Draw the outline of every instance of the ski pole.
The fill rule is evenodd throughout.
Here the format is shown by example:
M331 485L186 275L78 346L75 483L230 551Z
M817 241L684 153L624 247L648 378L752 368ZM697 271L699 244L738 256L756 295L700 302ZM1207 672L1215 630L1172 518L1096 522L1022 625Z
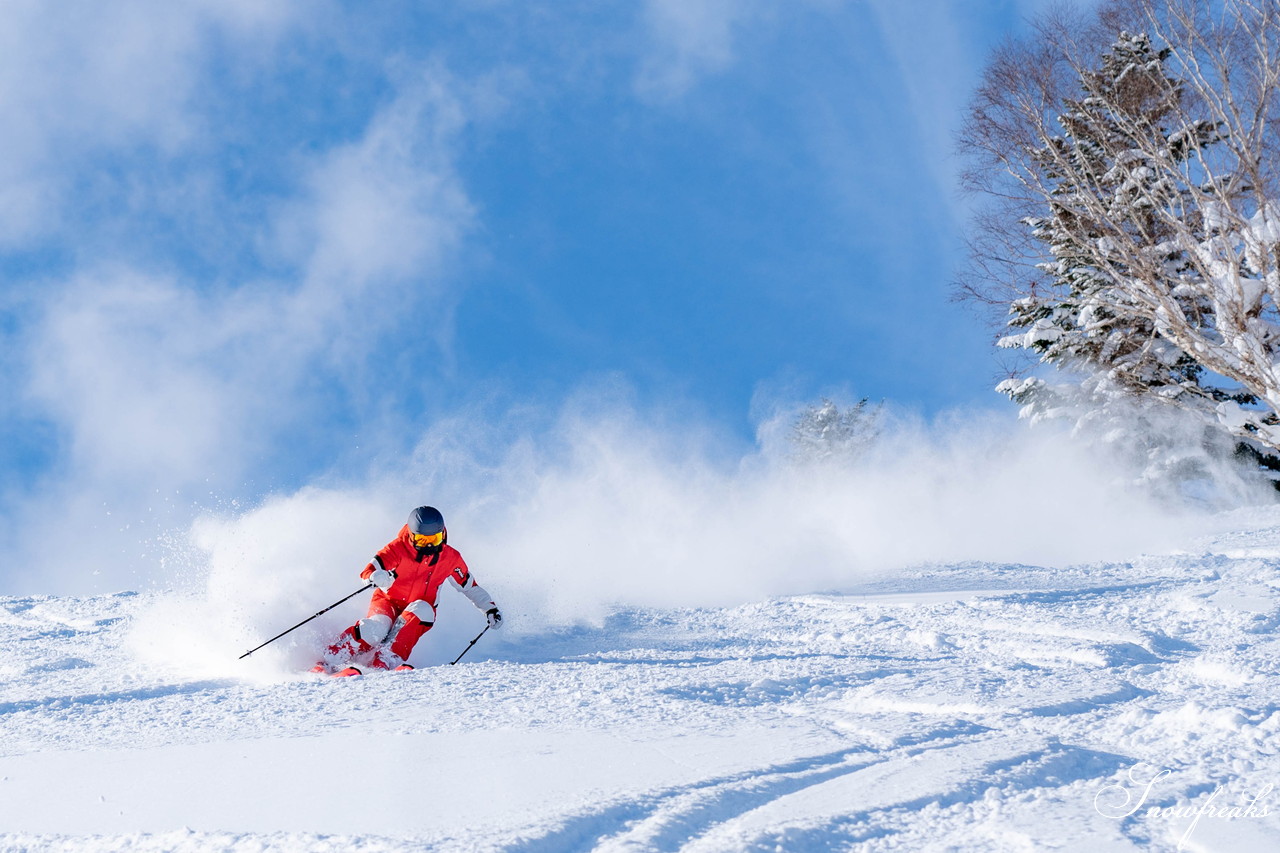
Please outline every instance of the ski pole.
M328 607L327 607L256 647L241 655L239 659L243 659L258 650L280 638L346 601L347 600L373 587L375 585L371 582L365 586L346 596Z
M451 663L450 665L454 665L469 651L471 647L475 645L478 640L488 631L490 626L487 625L468 645Z

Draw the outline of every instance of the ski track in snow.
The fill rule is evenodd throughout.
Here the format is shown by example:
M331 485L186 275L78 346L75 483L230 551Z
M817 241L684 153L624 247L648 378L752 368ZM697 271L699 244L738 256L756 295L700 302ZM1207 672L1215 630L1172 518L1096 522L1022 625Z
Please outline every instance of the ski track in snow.
M462 664L359 679L202 677L137 664L126 641L132 618L160 594L0 600L0 850L497 850L520 851L922 850L1274 850L1280 837L1280 806L1264 817L1201 819L1186 838L1190 818L1153 817L1146 808L1201 804L1219 786L1218 805L1242 805L1280 777L1280 526L1270 523L1203 542L1203 551L1060 569L974 563L924 567L840 594L804 595L725 609L619 610L602 625L487 637ZM1162 770L1143 807L1125 818L1101 815L1094 798L1113 802Z

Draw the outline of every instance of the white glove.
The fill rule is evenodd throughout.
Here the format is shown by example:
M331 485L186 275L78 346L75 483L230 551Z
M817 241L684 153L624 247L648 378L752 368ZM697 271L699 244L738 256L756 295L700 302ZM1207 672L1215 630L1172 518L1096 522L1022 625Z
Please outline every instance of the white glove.
M377 587L384 591L388 590L393 584L396 578L395 574L383 568L377 568L369 575L368 580Z
M496 629L501 627L502 621L502 616L497 608L493 607L485 612L489 628Z

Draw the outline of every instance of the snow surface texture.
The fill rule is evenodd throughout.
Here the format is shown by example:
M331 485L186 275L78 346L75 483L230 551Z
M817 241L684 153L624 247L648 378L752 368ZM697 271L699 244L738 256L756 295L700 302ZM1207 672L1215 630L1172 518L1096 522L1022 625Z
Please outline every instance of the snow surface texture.
M321 633L303 631L247 661L197 673L167 641L152 613L177 606L167 593L0 598L0 850L612 850L1177 850L1271 851L1280 832L1280 652L1280 512L1233 515L1234 532L1205 538L1192 549L1120 563L1093 563L1059 570L999 563L934 564L840 593L778 598L727 608L619 610L592 627L514 625L485 637L462 664L344 680L288 674ZM432 661L449 658L483 622L466 604L451 611L452 629L427 636ZM1237 813L1194 818L1151 811L1207 804ZM362 603L352 601L324 629L357 615Z

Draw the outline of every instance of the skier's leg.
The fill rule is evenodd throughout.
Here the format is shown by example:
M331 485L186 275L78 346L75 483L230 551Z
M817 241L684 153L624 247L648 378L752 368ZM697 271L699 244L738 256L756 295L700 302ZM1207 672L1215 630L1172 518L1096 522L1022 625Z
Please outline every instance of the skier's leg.
M386 639L391 628L395 614L394 606L387 595L379 589L374 591L366 617L344 631L326 650L326 659L329 664L344 663L359 655L367 653Z
M408 605L398 619L390 640L390 650L397 659L396 663L406 662L419 639L434 626L436 608L427 600L415 600Z

